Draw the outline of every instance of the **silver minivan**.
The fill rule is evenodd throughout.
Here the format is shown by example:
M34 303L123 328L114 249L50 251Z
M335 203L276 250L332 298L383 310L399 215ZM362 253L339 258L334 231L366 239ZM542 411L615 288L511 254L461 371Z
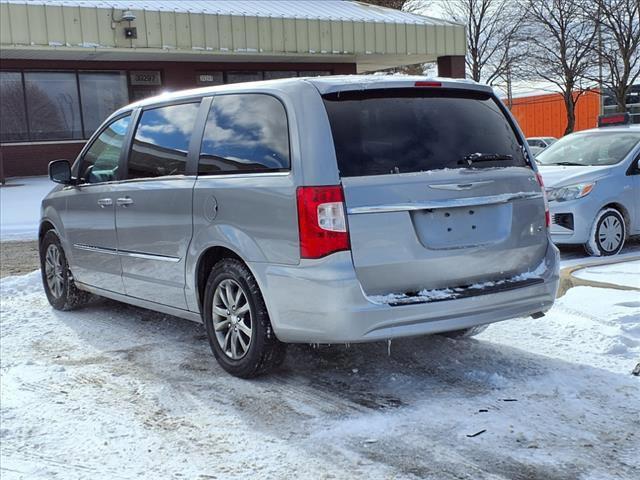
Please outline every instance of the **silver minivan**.
M340 343L373 341L443 332L469 336L488 323L521 316L540 317L553 303L557 289L559 256L549 237L549 215L540 178L521 131L489 87L469 82L417 77L346 76L342 77L298 78L231 85L171 93L129 105L114 113L95 133L72 166L65 159L50 163L49 175L58 185L43 201L39 236L44 289L54 309L68 310L82 305L93 294L204 323L213 352L224 369L240 377L253 377L282 363L287 343Z

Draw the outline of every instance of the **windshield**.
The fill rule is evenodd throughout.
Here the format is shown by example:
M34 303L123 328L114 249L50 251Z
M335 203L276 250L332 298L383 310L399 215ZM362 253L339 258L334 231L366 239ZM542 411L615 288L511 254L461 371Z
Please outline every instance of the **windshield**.
M489 94L454 90L405 88L339 92L323 96L330 123L340 172L343 177L415 172L449 168L474 168L527 166L522 149L511 124L495 100Z
M542 165L561 165L596 166L613 165L623 160L640 140L640 132L594 132L592 133L582 133L566 136L549 147L536 157L536 161Z

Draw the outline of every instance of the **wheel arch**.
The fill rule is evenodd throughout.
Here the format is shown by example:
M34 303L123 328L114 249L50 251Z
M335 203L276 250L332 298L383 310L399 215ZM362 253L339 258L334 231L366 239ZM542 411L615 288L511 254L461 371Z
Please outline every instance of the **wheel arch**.
M53 223L46 219L41 221L39 228L38 239L38 244L40 245L43 239L47 232L53 230L55 231L56 229Z
M196 296L197 302L200 312L202 312L204 293L209 273L215 264L225 258L233 258L242 262L252 273L255 278L255 274L245 260L235 251L227 247L219 245L215 245L207 248L201 253L196 264L195 275Z

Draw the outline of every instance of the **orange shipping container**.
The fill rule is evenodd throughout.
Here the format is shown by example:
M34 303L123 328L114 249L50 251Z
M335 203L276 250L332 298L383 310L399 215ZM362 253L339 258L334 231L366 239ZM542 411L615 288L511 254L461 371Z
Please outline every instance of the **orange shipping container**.
M512 113L516 118L526 137L549 136L559 138L563 136L566 128L566 110L562 96L558 94L544 94L540 95L517 97L513 99ZM574 131L578 131L596 127L600 108L599 92L590 91L581 95L576 105L576 123ZM502 100L507 104L506 99Z

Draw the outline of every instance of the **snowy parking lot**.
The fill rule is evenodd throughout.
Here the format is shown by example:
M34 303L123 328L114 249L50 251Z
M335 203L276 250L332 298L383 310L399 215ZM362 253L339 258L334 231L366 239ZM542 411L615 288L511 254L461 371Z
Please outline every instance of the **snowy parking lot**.
M516 319L492 325L475 339L452 339L436 336L365 345L291 346L284 366L276 374L248 382L231 377L218 366L210 352L202 325L101 299L76 312L52 311L41 288L39 272L0 279L0 473L2 479L233 478L293 478L599 480L640 479L640 378L630 374L640 359L640 243L631 243L615 264L599 265L603 259L585 259L581 249L563 250L563 267L572 268L575 281L544 319ZM30 239L36 236L38 210L32 205L18 206L20 188L30 188L30 198L47 192L51 185L35 178L22 187L2 188L2 241Z
M2 279L1 344L1 471L3 479L36 478L303 478L564 479L638 479L640 474L640 379L629 374L640 358L640 297L639 290L580 286L570 289L544 319L514 319L493 325L476 339L454 340L437 336L375 344L343 346L291 346L287 361L277 374L248 382L224 374L212 357L201 325L101 299L77 312L54 312L47 303L37 273ZM627 283L640 279L639 261L617 264ZM605 274L611 267L591 267L589 275Z

